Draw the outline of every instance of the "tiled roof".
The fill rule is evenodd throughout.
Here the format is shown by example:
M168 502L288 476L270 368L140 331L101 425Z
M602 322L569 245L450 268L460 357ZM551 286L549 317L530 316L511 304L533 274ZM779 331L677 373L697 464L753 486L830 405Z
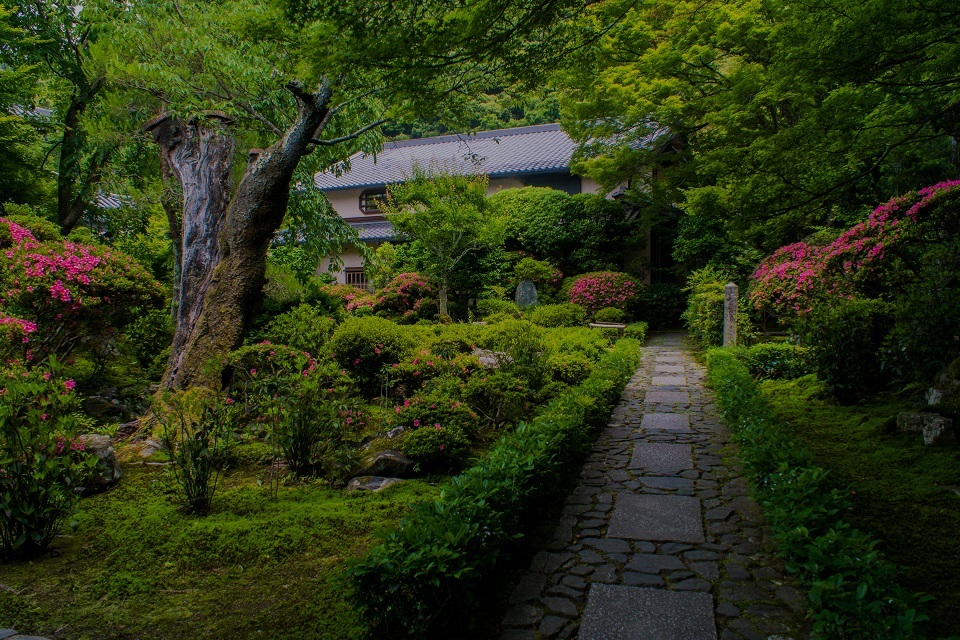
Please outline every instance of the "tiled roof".
M352 227L356 229L360 240L369 241L390 241L396 239L397 233L394 227L390 222L384 221L378 222L348 223Z
M122 207L124 203L124 198L116 194L108 194L101 191L96 194L95 201L97 208L102 209L118 209Z
M566 171L576 145L557 123L509 129L487 131L466 135L452 135L387 143L381 152L375 155L357 153L349 159L350 170L336 176L343 166L316 174L315 181L318 188L328 190L381 186L405 181L411 174L415 165L428 170L437 169L452 173L471 175L486 174L493 177Z

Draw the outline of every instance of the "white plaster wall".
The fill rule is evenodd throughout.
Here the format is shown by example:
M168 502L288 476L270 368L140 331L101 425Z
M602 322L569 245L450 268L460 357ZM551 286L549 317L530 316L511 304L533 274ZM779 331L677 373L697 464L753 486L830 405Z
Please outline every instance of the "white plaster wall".
M364 214L359 207L359 198L361 193L364 189L348 189L328 191L325 192L334 209L341 217L348 218L353 218L362 217L369 214Z
M605 192L599 183L587 177L583 176L581 179L581 193L590 194L605 193Z
M364 266L363 261L357 249L347 249L341 256L343 266L340 271L332 273L336 278L338 283L345 284L345 268L359 268ZM330 265L330 257L323 259L317 272L319 274L328 272Z

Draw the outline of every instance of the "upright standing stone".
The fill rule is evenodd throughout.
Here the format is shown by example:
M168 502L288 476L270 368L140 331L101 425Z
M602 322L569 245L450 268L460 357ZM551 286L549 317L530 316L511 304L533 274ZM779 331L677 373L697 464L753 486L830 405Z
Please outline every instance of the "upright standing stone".
M736 346L737 342L737 317L738 295L738 286L734 283L728 283L724 289L724 324L723 347Z
M536 305L538 300L537 291L536 287L533 281L529 279L523 279L520 283L517 288L515 295L515 301L518 306L525 307Z

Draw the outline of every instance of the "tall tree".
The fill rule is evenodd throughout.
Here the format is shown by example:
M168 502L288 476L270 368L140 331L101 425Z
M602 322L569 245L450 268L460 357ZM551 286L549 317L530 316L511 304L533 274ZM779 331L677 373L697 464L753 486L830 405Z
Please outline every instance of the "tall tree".
M960 50L960 10L952 0L842 0L828 3L821 0L667 1L640 5L562 75L564 125L581 143L580 165L607 184L633 178L633 199L650 197L649 177L668 180L663 196L679 200L689 217L680 229L691 243L701 243L705 232L721 234L769 250L822 226L841 224L866 214L871 203L958 172L956 148L960 110L960 76L955 63ZM656 176L638 175L637 166L650 161L652 135L665 128L680 136L685 146L678 162Z
M104 76L89 65L89 49L94 33L87 18L88 8L68 0L25 0L17 4L16 23L33 38L31 46L17 48L11 52L28 63L38 64L47 79L47 98L53 108L47 127L47 137L51 145L50 154L57 159L56 209L58 222L64 235L68 234L93 205L111 155L116 150L117 142L104 139L92 140L84 116L96 105L104 86Z
M471 254L488 245L498 246L503 240L504 228L499 219L491 215L486 195L488 184L486 176L471 177L438 173L430 176L423 168L415 167L411 180L389 187L384 210L387 217L409 239L417 241L425 251L424 262L430 276L439 282L439 312L442 317L448 315L448 294L450 282L458 266Z
M296 174L301 183L315 170L331 166L359 148L374 151L381 141L375 130L398 113L430 114L460 97L464 91L495 76L528 78L543 71L560 52L552 40L582 6L578 0L441 0L388 4L367 0L345 2L221 0L211 2L148 0L104 5L99 11L98 58L111 77L129 90L150 98L150 108L160 114L147 126L182 191L182 287L174 348L163 385L176 388L203 381L205 362L222 355L239 344L257 306L264 281L267 248L286 212ZM245 167L235 169L236 155L246 156Z
M22 49L36 46L36 42L22 29L17 26L15 12L0 5L0 86L0 209L5 202L33 204L39 201L43 194L43 175L36 169L42 157L42 140L35 125L37 120L44 117L33 109L33 92L37 79L37 66L25 61L16 52Z

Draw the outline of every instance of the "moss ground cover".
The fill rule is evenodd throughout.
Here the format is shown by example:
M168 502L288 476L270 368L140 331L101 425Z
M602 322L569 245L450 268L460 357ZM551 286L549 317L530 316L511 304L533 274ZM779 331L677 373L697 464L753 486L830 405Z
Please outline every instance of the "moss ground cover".
M799 380L762 382L759 389L778 417L785 421L796 439L812 454L817 463L830 471L833 485L851 487L852 508L842 517L856 527L879 539L882 552L898 566L900 583L910 591L921 591L936 597L924 607L931 619L929 627L932 636L960 635L960 497L942 488L960 485L960 447L930 448L923 446L916 434L906 435L895 433L893 419L898 412L909 408L903 402L888 396L880 397L851 406L840 406L825 399L824 386L809 375Z
M45 555L34 562L0 565L0 625L60 638L94 639L202 637L207 638L309 638L339 640L361 636L364 623L346 599L341 574L346 560L360 555L373 544L373 531L395 524L413 502L433 498L440 490L422 481L409 481L376 494L346 494L313 483L282 486L273 502L266 487L258 486L256 468L250 467L229 472L210 516L201 519L178 512L166 474L157 467L127 465L124 481L114 491L82 501L77 515L78 529L55 543L58 553Z

